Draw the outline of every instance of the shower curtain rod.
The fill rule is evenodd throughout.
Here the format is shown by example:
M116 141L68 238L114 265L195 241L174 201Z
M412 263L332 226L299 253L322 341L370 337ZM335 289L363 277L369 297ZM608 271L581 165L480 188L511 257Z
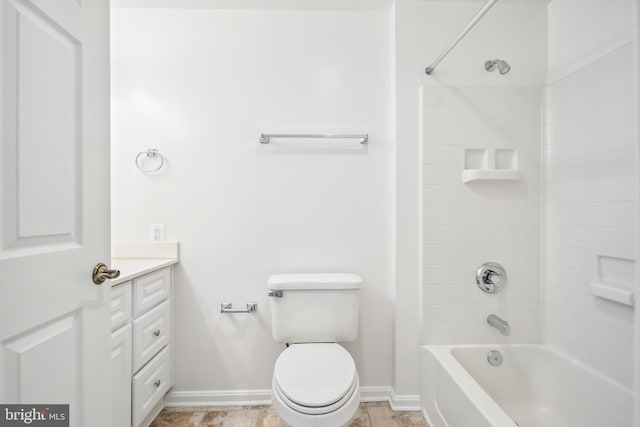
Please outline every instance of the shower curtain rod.
M427 75L431 75L435 68L448 54L452 50L489 10L498 0L488 0L487 2L467 26L463 30L453 42L441 53L432 64L427 67L425 71Z

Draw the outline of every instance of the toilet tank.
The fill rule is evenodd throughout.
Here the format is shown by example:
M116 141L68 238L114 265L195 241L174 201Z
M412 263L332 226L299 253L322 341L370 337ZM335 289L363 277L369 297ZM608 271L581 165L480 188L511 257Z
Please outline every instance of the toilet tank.
M339 342L352 341L358 336L359 316L359 291L363 281L359 275L344 273L323 274L279 274L270 276L268 280L268 289L271 294L281 291L281 297L270 295L270 302L273 338L279 342L291 343L312 342Z

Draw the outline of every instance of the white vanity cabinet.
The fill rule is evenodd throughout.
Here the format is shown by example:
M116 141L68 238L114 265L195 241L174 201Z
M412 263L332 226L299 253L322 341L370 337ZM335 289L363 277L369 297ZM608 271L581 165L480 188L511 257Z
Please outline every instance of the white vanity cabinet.
M113 427L120 426L131 427L131 387L132 365L132 352L131 297L131 282L126 282L112 288L111 303L111 326L112 330L111 339L111 387Z
M153 271L146 270L137 277L134 273L127 276L127 281L112 286L111 303L111 323L112 333L111 374L113 427L143 427L148 425L161 409L163 397L172 385L171 316L171 266L166 266Z

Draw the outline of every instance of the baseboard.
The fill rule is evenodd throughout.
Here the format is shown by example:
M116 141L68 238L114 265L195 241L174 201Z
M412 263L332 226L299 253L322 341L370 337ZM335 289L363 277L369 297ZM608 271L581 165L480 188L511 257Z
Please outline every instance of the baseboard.
M234 390L212 391L170 391L165 398L165 407L216 406L246 406L271 405L271 389L263 390Z
M390 397L390 392L391 388L388 386L364 386L360 388L360 394L361 402L388 402Z
M389 401L390 406L393 411L421 411L421 402L420 395L397 395L394 390L390 387L389 396L390 394Z
M228 406L246 406L271 405L271 389L264 389L262 390L239 390L217 391L171 391L165 396L164 406L170 407ZM366 387L360 387L361 399L362 402L376 402L385 401L389 402L391 408L395 411L420 411L420 397L417 395L396 395L392 388L388 386L374 386Z

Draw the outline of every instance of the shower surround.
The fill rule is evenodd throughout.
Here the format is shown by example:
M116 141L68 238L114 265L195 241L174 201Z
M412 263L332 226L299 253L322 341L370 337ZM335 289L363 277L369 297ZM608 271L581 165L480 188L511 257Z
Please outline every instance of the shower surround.
M460 344L501 342L520 343L541 342L540 243L540 156L541 88L535 87L424 86L422 91L423 183L422 201L423 259L421 334L423 344ZM517 156L518 180L477 180L462 184L462 172L467 169L471 150L490 156L503 149ZM480 291L475 284L476 269L488 260L503 265L509 278L507 284L499 293L489 294ZM511 337L505 337L486 325L486 317L493 312L512 324Z
M598 297L592 291L592 283L604 282L624 291L634 289L637 236L636 119L632 27L632 1L618 0L611 2L556 0L542 6L546 33L539 39L546 43L547 52L529 51L511 38L507 20L497 12L506 11L498 5L484 18L494 19L476 32L447 68L444 61L431 78L424 78L421 85L422 199L422 241L423 245L421 343L430 345L539 343L583 367L573 384L582 384L590 378L599 378L625 397L618 400L600 399L596 416L612 412L621 417L619 425L630 425L632 392L634 312L631 307ZM506 147L517 151L520 180L459 182L459 171L467 166L469 149L491 154L491 148ZM511 280L499 295L486 295L475 289L473 270L486 260L504 264ZM486 84L487 74L478 70L478 57L490 46L513 67L503 76L492 73L493 85ZM491 311L510 322L512 337L502 337L484 321ZM540 64L548 64L543 80L528 80L525 75ZM480 386L496 401L486 383L474 378L463 393ZM528 90L536 92L531 98L516 99ZM525 363L538 363L524 356L514 358ZM588 410L577 408L579 417L586 416ZM540 371L554 378L552 368ZM491 29L501 28L500 40ZM431 7L441 19L445 12ZM484 131L477 132L475 119ZM526 59L518 56L523 52L530 54ZM519 52L508 49L519 44ZM515 43L503 45L505 39Z

